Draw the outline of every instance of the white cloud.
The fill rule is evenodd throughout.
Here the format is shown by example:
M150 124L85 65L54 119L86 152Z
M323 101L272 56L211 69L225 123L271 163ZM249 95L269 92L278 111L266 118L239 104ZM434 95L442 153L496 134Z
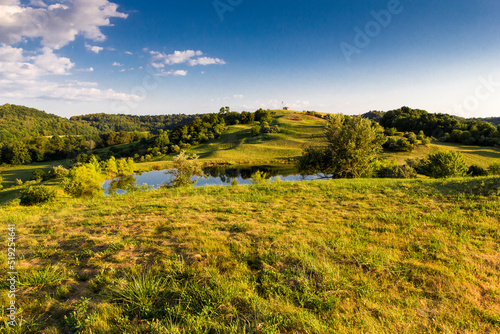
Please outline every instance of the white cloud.
M71 81L64 83L59 83L46 81L32 80L19 80L13 81L0 79L0 96L8 98L38 99L64 101L85 102L120 101L131 101L136 100L140 97L133 95L117 92L111 89L103 90L99 89L97 83Z
M155 75L160 76L186 76L188 72L184 70L175 70L166 71L162 70Z
M63 78L70 74L75 65L69 58L58 55L55 51L75 40L76 36L82 36L86 39L103 42L106 38L99 28L106 26L111 26L110 18L127 18L126 14L118 12L118 5L105 0L51 0L46 2L41 0L30 0L28 5L18 0L0 0L0 98L39 99L49 99L74 102L131 101L138 100L140 96L118 92L112 89L100 89L97 83L73 80L49 79L47 77L56 77ZM39 40L41 46L33 52L27 52L21 48L11 45L29 39ZM102 52L103 48L85 43L86 49L96 53ZM77 69L78 72L94 72L94 67Z
M200 58L195 59L191 59L187 62L190 66L203 65L203 66L215 64L219 64L223 65L227 63L223 60L218 58L200 57Z
M74 65L69 58L59 57L53 53L51 49L47 47L43 47L43 54L32 58L34 65L46 72L47 74L66 75L70 74L68 71L75 66Z
M117 62L115 62L111 65L114 66L120 67L123 66L123 65Z
M172 54L167 54L155 51L148 52L152 55L151 64L152 66L158 68L162 67L166 65L188 64L189 66L204 65L220 64L222 65L227 63L223 60L218 58L202 57L203 53L202 51L187 50L185 51L176 51Z
M92 67L85 69L78 69L75 71L82 72L94 72L94 68Z
M52 49L45 47L38 53L34 55L28 54L22 49L0 44L0 97L7 98L38 99L52 99L66 101L74 101L97 102L104 100L113 101L125 101L137 99L137 97L133 95L117 92L111 89L105 90L99 89L97 83L82 82L73 80L61 83L44 79L44 77L51 76L58 76L63 77L69 74L74 65L68 58L60 57L54 53ZM87 72L95 71L91 66L90 68L78 71Z
M12 79L29 78L36 78L48 75L68 75L70 70L74 67L74 65L69 58L60 57L53 53L52 49L45 47L42 49L40 54L33 56L26 56L23 49L0 44L0 78Z
M6 45L1 45L0 48L0 63L9 62L14 62L19 61L24 59L23 54L23 49L19 48L14 48L10 46Z
M44 8L48 6L42 1L40 0L30 0L30 1L29 5L35 7L44 7Z
M129 51L125 51L125 54L129 55L133 55L133 53Z
M12 44L22 41L23 37L32 38L41 38L42 45L55 49L59 49L75 39L76 35L82 35L86 38L96 41L103 41L106 37L102 34L100 27L111 25L110 18L128 18L127 14L118 12L118 5L107 0L68 0L45 7L43 1L32 1L29 6L21 5L20 1L14 0L0 0L0 43Z
M101 51L105 49L103 47L88 45L90 44L85 44L86 49L93 52L97 54Z

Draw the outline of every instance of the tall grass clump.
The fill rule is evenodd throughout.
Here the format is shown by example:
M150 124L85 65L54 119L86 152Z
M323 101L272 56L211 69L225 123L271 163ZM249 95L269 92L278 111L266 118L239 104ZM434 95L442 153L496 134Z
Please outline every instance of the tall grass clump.
M162 305L160 306L161 296L165 289L168 281L162 277L155 277L152 273L148 272L127 277L124 282L111 288L111 295L114 302L125 305L127 312L132 313L137 313L146 318L154 314Z
M49 265L41 269L37 268L33 268L20 273L20 285L22 286L40 288L56 286L63 281L69 279L69 277L65 270L57 266L53 266Z

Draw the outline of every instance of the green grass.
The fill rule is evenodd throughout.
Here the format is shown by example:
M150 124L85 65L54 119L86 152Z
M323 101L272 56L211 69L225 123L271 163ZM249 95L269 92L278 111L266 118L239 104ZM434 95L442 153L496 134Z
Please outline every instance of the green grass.
M50 171L51 167L61 165L67 168L69 167L69 158L64 160L60 160L47 162L35 163L27 165L6 167L1 168L1 175L3 178L3 184L4 188L8 188L16 186L15 180L19 179L25 182L30 180L32 176L33 171L38 169L42 169L46 173Z
M339 180L245 186L162 190L83 200L63 198L53 204L24 208L14 203L0 208L2 224L16 223L18 271L24 274L18 293L18 316L23 319L23 333L439 333L494 333L500 327L500 217L500 178L440 180ZM8 305L5 283L0 296L0 306ZM9 333L3 322L0 331ZM0 254L3 264L7 260L5 254ZM6 233L0 242L7 242Z
M389 152L384 153L384 156L390 158L395 158L400 164L404 164L406 159L413 158L425 158L429 153L434 153L440 150L445 151L458 151L463 153L465 160L468 165L476 165L487 168L494 162L500 162L500 147L469 146L451 143L445 143L434 141L433 143L427 146L419 146L412 152L389 153Z
M69 160L58 160L56 161L46 162L20 166L13 166L5 167L0 170L0 174L3 179L3 188L0 192L0 205L5 205L5 204L15 200L19 197L21 191L26 189L30 186L42 184L42 183L42 182L30 181L34 170L41 169L46 173L50 171L52 167L61 165L67 168L69 167ZM43 183L45 185L57 185L61 180L50 180ZM26 183L20 186L16 186L16 178Z

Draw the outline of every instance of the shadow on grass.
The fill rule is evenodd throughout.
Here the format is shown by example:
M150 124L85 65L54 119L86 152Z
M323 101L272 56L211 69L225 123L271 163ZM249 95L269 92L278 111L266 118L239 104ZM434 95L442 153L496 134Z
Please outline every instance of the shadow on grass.
M480 177L476 178L468 178L444 180L436 180L436 182L430 182L426 185L446 196L453 195L462 195L483 196L487 197L492 196L500 196L500 177Z
M500 159L500 149L496 147L482 146L469 146L451 143L435 142L437 146L453 148L467 154L473 154L487 158L491 158Z
M20 192L24 189L13 189L11 190L7 190L0 192L0 205L5 205L14 200L20 196Z

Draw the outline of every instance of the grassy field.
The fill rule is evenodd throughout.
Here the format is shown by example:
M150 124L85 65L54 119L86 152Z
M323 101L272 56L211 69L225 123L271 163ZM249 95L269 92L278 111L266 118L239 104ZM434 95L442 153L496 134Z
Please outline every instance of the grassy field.
M30 181L34 170L41 169L46 173L50 172L51 167L61 165L65 167L69 167L69 159L65 160L52 161L50 162L34 163L29 165L5 167L0 170L0 174L3 179L2 186L3 184L3 189L0 193L0 205L3 205L19 197L19 193L30 185L34 185L39 184L34 181L28 183L24 185L18 186L16 184L16 178L24 182ZM45 185L54 185L58 182L44 182Z
M419 146L412 152L407 152L393 153L385 152L382 156L392 159L396 159L399 164L404 164L407 158L423 158L429 154L439 151L458 151L463 153L465 160L468 165L477 165L486 168L494 162L500 162L500 147L468 146L451 143L445 143L434 141L433 143L427 146Z
M16 333L433 333L495 333L500 327L500 178L440 180L339 180L226 187L213 187L130 193L122 196L77 200L65 198L40 207L20 207L14 204L0 208L1 224L16 224L19 283L17 297L18 317L23 323ZM0 300L3 313L8 302L6 284L3 279ZM2 263L7 263L6 252L1 252ZM4 321L0 331L10 333ZM6 229L0 243L7 243ZM6 266L2 266L1 273L5 278Z

